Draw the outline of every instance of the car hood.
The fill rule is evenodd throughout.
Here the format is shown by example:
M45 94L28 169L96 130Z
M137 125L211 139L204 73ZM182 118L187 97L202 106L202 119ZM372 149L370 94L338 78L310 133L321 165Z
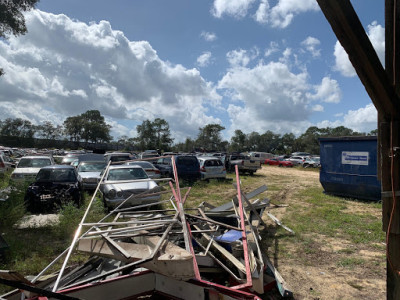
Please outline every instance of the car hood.
M38 192L42 192L44 190L58 190L73 187L77 186L77 183L71 182L33 182L29 187L30 190Z
M100 172L78 172L79 176L83 179L84 178L93 178L100 177Z
M142 190L151 189L157 186L157 185L154 181L150 180L148 181L140 181L130 182L120 183L113 181L106 181L104 185L104 188L108 189L123 190L121 191L131 190L135 190L137 189Z
M18 168L14 169L13 173L16 174L37 174L41 168Z

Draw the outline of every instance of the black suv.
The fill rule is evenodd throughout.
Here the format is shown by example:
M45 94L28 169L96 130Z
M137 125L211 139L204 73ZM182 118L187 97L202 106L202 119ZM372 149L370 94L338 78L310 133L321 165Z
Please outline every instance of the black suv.
M200 169L200 165L198 160L196 156L186 155L176 155L174 157L178 175L179 179L190 181L195 181L201 179ZM166 157L162 158L159 158L153 165L160 170L162 176L174 178L172 164L172 157Z
M25 203L28 211L34 212L51 211L68 202L72 202L79 207L82 200L82 190L76 169L72 166L68 165L53 165L41 168L36 177L35 182L29 185L25 197Z

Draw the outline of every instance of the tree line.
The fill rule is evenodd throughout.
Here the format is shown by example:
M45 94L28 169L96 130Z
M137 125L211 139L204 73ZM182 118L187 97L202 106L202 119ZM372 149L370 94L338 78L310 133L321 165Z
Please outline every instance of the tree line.
M66 118L62 125L54 125L51 121L46 121L39 125L34 125L30 121L19 118L13 119L0 120L0 135L27 138L40 138L50 140L67 140L79 142L106 143L115 143L128 150L142 151L148 149L156 149L163 152L170 151L178 152L207 151L240 152L252 151L267 152L275 154L289 154L293 152L302 151L314 154L319 154L319 138L324 137L357 136L376 135L377 129L367 133L356 132L343 126L332 128L320 128L313 126L308 128L303 134L298 137L291 133L277 134L269 130L263 133L253 132L246 134L240 130L236 130L229 142L223 139L222 132L226 128L218 124L208 124L200 128L198 134L195 138L187 137L184 142L174 143L170 130L168 122L160 118L153 120L146 120L136 127L137 137L120 136L116 141L110 134L111 125L107 124L98 110L90 110L79 115Z

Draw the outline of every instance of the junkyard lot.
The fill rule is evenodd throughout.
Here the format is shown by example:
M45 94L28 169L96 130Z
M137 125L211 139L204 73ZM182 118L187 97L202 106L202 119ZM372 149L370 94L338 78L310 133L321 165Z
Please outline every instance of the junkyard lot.
M265 183L269 189L263 196L270 198L273 204L288 204L287 208L272 208L268 210L296 232L294 236L283 229L277 227L267 215L262 216L268 225L267 229L260 228L263 239L263 248L291 287L296 299L385 299L385 255L384 234L381 230L381 210L379 204L353 201L324 195L318 180L318 170L304 170L300 168L281 168L273 166L265 166L253 176L241 176L242 188L247 192ZM205 201L218 206L228 201L236 194L231 183L212 182L208 184L204 182L194 185L186 205L193 207ZM45 265L52 260L51 255L42 259ZM17 230L17 234L25 235L24 230ZM28 275L30 271L26 270L23 274ZM13 267L7 263L8 268Z

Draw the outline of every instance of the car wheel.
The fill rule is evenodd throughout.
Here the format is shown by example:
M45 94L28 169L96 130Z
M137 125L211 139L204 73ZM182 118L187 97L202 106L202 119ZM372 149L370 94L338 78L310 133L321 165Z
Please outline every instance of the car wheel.
M249 173L250 176L253 176L254 174L253 170L252 172L251 170Z
M31 201L29 197L25 196L24 199L24 203L27 211L32 213L36 213L38 209L37 208L33 201Z
M82 194L80 193L78 193L78 195L75 199L75 204L77 208L80 208L82 203Z
M281 164L279 164L279 167L283 167L283 165Z

